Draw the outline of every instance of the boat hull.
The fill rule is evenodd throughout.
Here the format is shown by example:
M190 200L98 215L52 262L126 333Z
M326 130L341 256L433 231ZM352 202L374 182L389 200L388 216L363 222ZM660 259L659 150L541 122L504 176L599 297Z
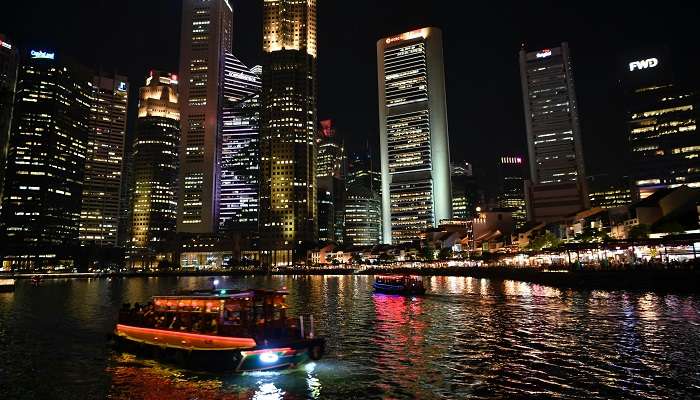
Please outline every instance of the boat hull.
M425 288L421 287L406 287L402 285L391 285L374 282L373 285L375 292L387 294L404 295L422 295L426 292Z
M294 367L310 359L319 359L324 351L324 343L322 339L301 339L274 343L260 347L252 338L233 338L208 335L201 335L154 329L118 325L113 336L118 349L161 361L170 362L192 369L242 372L253 371L282 369Z

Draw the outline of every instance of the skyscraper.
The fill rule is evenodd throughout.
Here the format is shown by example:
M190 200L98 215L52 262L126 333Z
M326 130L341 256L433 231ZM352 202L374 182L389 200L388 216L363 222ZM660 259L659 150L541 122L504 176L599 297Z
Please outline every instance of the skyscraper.
M348 157L348 168L346 178L346 186L349 186L357 182L359 182L377 193L380 193L382 181L381 180L381 173L375 169L370 150L368 148L367 153L357 153L353 154Z
M11 121L14 102L15 89L19 57L17 47L8 41L4 35L0 34L0 209L2 204L3 185L4 181L6 158L8 147Z
M522 227L527 221L527 207L525 203L525 179L526 175L525 168L525 160L520 156L504 156L499 160L498 167L498 193L496 201L499 208L506 208L512 210L513 214L513 221L516 229Z
M523 48L520 52L520 67L530 167L530 182L528 186L528 218L535 221L548 222L579 211L588 206L583 155L577 103L572 68L572 63L567 42L558 47L529 52Z
M416 240L420 231L437 226L441 220L452 218L449 145L441 31L436 28L424 28L381 39L377 43L382 191L383 239L385 243L397 244Z
M348 185L346 196L344 211L345 216L344 227L344 243L350 246L373 246L380 243L381 233L381 199L378 193L372 190L361 182L358 182Z
M74 64L61 60L53 51L31 50L20 65L8 155L2 216L2 248L5 252L3 266L24 269L63 268L74 268L77 250L86 148L89 131L89 121L91 98L91 90L88 84L92 77L91 73Z
M117 245L117 239L120 211L121 179L127 116L128 94L129 85L126 77L116 75L112 77L96 76L92 79L91 107L88 137L80 223L80 240L82 245L92 244L100 247Z
M696 92L681 85L674 79L670 54L665 48L652 48L629 52L623 57L620 64L623 95L626 114L625 119L632 161L632 174L636 188L636 195L644 199L658 189L686 185L693 187L700 187L700 170L698 159L700 159L700 136L697 129L700 116L700 97Z
M219 169L218 148L221 143L221 124L225 55L232 52L232 29L233 11L228 0L183 0L180 59L180 92L181 128L182 136L180 154L180 169L177 231L182 232L206 234L216 232L218 225L218 203L220 173Z
M473 169L471 164L466 161L461 163L451 163L451 170L452 200L453 218L465 221L475 218L477 214L476 209L480 204L479 190L476 177L473 174Z
M634 200L632 186L629 177L620 177L615 175L603 174L596 174L588 177L589 196L591 207L610 208L624 207L632 204Z
M259 129L260 107L260 67L249 69L233 55L227 53L225 70L224 87L223 126L221 152L221 181L219 207L219 229L223 231L258 232L259 178Z
M343 238L343 217L345 194L345 151L342 143L337 136L332 120L321 120L317 144L318 149L316 174L317 182L318 222L318 240L322 242L334 241L342 244Z
M137 263L146 268L151 267L158 257L167 254L166 244L170 236L175 231L177 206L178 151L180 138L180 118L176 75L152 71L146 82L146 87L140 87L138 116L133 144L133 161L130 229L129 254L133 265Z
M316 167L316 130L317 122L316 99L316 0L263 0L263 44L264 58L261 103L261 188L260 198L261 260L264 265L273 266L289 265L306 258L306 247L317 241Z

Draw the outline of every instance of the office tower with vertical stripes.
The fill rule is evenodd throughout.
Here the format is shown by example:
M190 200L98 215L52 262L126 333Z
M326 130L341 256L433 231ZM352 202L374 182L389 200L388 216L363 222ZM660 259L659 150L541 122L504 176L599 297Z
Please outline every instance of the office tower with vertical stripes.
M219 230L225 232L258 232L259 181L259 132L261 73L259 65L250 69L232 54L227 54L225 67L222 142L220 148L221 176L219 206Z
M437 226L441 220L452 218L449 144L442 44L442 34L439 29L428 27L381 39L377 42L382 192L383 241L388 244L400 244L417 240L421 231Z
M261 127L260 240L262 264L268 266L286 266L306 260L306 248L314 245L317 239L316 162L316 132L317 122L316 99L317 88L316 77L316 0L263 0L263 46L264 58L261 101Z
M219 224L218 211L220 164L218 149L221 143L221 127L225 55L232 51L233 11L228 0L183 0L183 6L181 35L179 91L180 95L181 129L178 213L177 230L184 233L207 234L216 232Z

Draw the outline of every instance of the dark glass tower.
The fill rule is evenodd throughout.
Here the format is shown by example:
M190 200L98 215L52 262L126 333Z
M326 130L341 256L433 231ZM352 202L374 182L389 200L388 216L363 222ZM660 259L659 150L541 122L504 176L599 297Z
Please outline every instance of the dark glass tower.
M0 206L2 206L4 176L7 151L9 142L10 126L11 124L18 64L18 51L15 45L9 42L4 35L0 34Z
M260 208L261 262L268 266L285 266L306 260L306 248L313 246L317 239L316 162L316 132L317 122L316 99L316 0L264 0L263 43L264 59L261 100L261 165Z
M521 227L527 222L527 214L524 188L524 184L526 176L526 167L523 157L519 156L505 156L500 158L498 165L498 171L499 185L497 199L497 204L499 208L508 209L512 210L512 217L517 229Z
M330 242L343 243L343 235L345 190L345 151L342 143L337 136L332 120L321 120L317 144L318 151L316 168L318 211L318 241L323 242Z
M622 84L626 114L625 120L632 161L632 176L636 187L635 194L644 199L658 189L678 187L684 185L700 187L700 137L698 130L700 99L697 92L681 85L674 79L669 51L663 48L656 48L631 52L624 57L621 63Z
M92 75L78 66L61 60L51 51L31 50L20 65L7 162L7 171L2 214L2 239L5 252L4 266L19 269L49 269L74 268L77 251L80 213L87 140L89 131L90 98L91 90L87 83L92 79Z

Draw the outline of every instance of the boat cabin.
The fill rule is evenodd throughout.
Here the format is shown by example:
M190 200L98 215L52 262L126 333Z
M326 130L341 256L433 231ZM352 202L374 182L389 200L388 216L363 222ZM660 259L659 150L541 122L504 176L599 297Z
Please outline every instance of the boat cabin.
M182 292L175 295L165 296L154 296L151 302L144 306L137 305L120 313L120 323L132 326L220 336L262 338L281 338L293 335L296 328L295 320L288 319L286 310L285 297L288 293L284 291L262 290L236 291L224 289Z

